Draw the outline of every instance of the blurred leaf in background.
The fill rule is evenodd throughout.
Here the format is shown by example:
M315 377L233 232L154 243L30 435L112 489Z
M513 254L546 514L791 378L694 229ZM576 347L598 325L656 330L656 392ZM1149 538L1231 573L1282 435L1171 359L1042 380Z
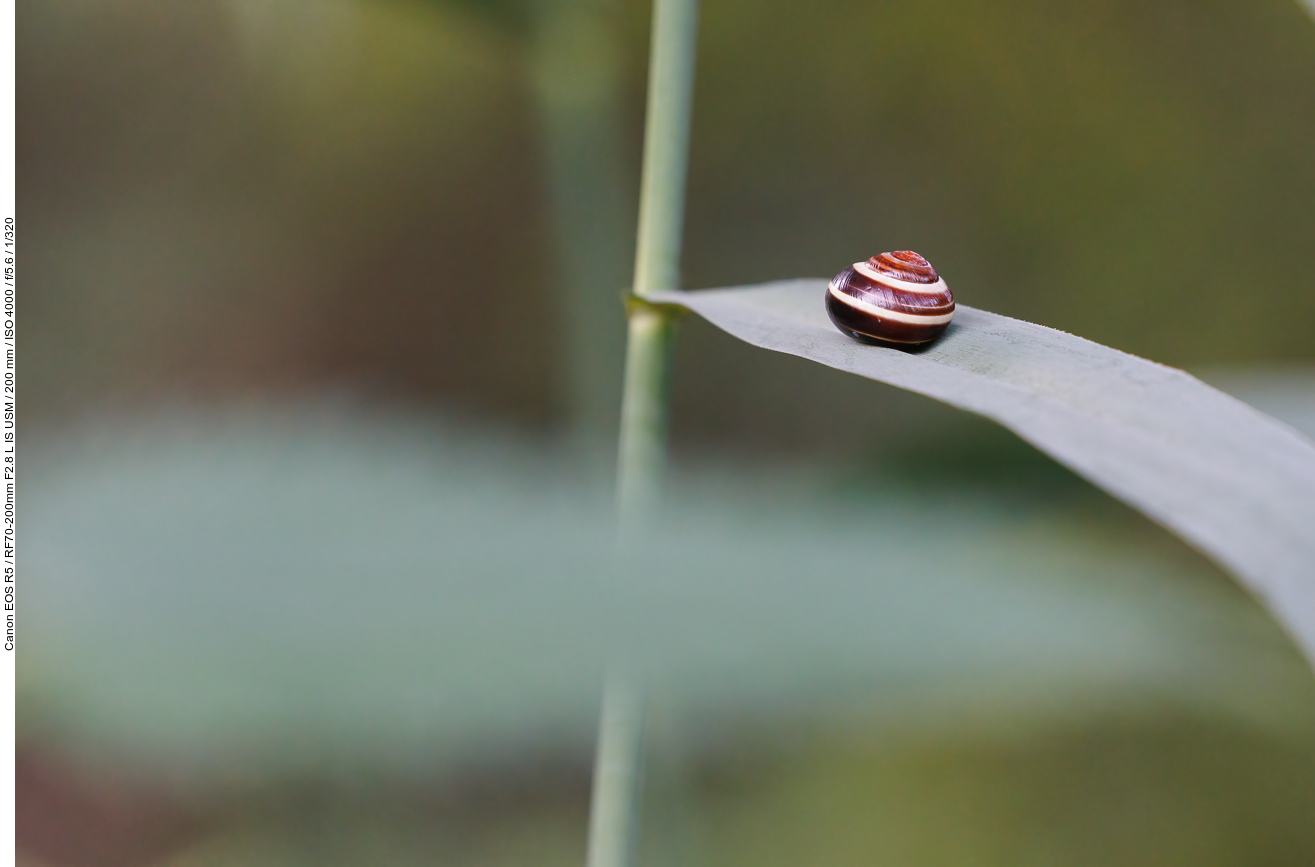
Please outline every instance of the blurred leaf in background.
M561 475L548 449L505 436L437 429L403 417L362 423L331 407L160 416L152 425L103 423L75 437L50 439L30 465L26 506L28 638L21 666L25 751L67 756L81 767L169 782L185 803L241 803L311 780L327 800L298 807L332 826L361 789L405 790L554 757L563 768L586 766L601 673L617 657L642 671L665 703L680 755L715 768L758 738L769 776L837 724L868 734L920 733L951 746L966 737L1021 750L1067 731L1195 718L1304 755L1315 706L1310 670L1271 619L1195 555L1131 535L1104 536L1053 503L1001 512L996 498L969 490L957 502L897 486L859 502L816 482L706 468L684 484L675 516L652 543L619 564L612 555L606 499ZM235 834L293 834L296 859L317 859L318 845L256 817L226 819L211 808L200 813ZM354 824L342 833L359 863L371 832ZM914 841L932 827L915 823L906 831Z

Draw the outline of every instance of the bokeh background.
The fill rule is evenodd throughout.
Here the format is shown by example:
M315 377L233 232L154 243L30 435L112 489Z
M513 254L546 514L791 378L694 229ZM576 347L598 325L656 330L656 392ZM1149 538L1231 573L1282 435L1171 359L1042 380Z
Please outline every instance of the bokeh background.
M990 423L909 394L743 346L693 318L683 323L677 361L670 516L640 559L618 562L610 545L609 494L637 195L650 6L634 0L33 0L19 10L18 141L22 239L23 641L20 653L20 856L35 865L576 864L583 859L593 718L606 659L629 654L652 684L643 853L646 864L1294 864L1315 862L1315 680L1282 631L1212 563ZM961 302L1062 329L1194 372L1315 436L1315 300L1307 281L1315 219L1315 21L1293 0L824 2L703 0L683 279L693 289L830 273L879 250L916 248L946 276Z

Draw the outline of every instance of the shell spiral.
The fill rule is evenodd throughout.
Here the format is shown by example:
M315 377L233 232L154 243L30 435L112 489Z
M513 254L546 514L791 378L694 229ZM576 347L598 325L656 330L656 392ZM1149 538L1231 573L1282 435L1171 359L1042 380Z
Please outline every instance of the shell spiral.
M944 281L926 259L911 251L897 251L880 254L844 270L834 277L827 290L826 307L832 321L843 333L865 342L900 344L919 344L933 340L943 332L951 320L955 307L953 296Z

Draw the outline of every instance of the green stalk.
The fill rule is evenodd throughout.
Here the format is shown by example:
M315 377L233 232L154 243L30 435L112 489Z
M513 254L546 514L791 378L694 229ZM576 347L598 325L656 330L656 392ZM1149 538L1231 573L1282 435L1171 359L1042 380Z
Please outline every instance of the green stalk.
M642 785L642 769L643 696L632 680L614 675L605 686L594 771L586 867L625 867L634 863L637 837L639 795Z
M671 361L678 307L647 301L653 292L678 288L697 29L698 0L655 0L653 20L643 169L633 295L628 304L628 337L618 456L617 504L620 539L633 538L651 524L659 501L666 457ZM634 861L642 771L642 692L633 680L611 680L606 687L600 724L589 832L588 867L631 867Z
M697 30L698 0L655 0L637 249L634 293L642 298L655 291L678 288Z
M618 459L617 500L619 538L624 542L641 533L655 513L660 499L666 452L671 372L676 320L684 309L649 303L633 297L628 304L628 336Z
M638 232L633 293L629 309L629 325L618 462L618 515L623 538L649 522L660 495L666 452L670 371L675 322L680 308L649 303L646 299L654 292L678 288L697 31L698 0L655 0Z

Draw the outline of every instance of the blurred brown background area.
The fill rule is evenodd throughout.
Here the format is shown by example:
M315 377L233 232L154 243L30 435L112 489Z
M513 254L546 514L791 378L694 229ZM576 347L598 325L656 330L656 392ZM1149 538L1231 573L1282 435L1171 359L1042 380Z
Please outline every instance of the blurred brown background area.
M19 9L18 127L24 436L75 428L94 415L342 395L358 406L466 419L531 433L575 436L606 466L619 391L623 294L629 275L647 63L648 4L631 0L195 0L34 0ZM1315 362L1315 295L1307 286L1315 223L1315 22L1292 0L827 2L703 0L686 238L685 285L693 289L830 273L880 250L916 248L945 275L962 303L1028 319L1179 367ZM1295 864L1315 852L1305 815L1314 747L1307 732L1260 737L1245 726L1186 713L1167 719L1085 723L1036 745L1025 733L999 743L930 737L892 766L870 742L823 733L782 757L769 746L715 757L694 772L694 819L674 822L717 863L852 863ZM579 863L588 774L578 763L452 779L289 781L227 802L80 765L36 737L21 758L21 841L28 864ZM683 327L677 365L673 444L678 458L856 459L850 492L865 493L867 462L892 457L904 470L957 449L956 475L1007 484L1059 470L984 422L875 384L748 348L692 318ZM1117 536L1157 533L1134 519L1079 510L1071 520ZM1129 790L1145 793L1138 812L1121 801Z
M514 4L240 2L164 6L119 0L112 3L32 3L20 14L19 177L28 242L26 311L28 421L122 399L297 389L344 389L538 424L569 424L572 387L561 336L569 330L562 246L556 242L546 127L537 99L533 17ZM1050 325L1173 365L1311 359L1315 304L1303 278L1315 212L1315 176L1306 145L1315 129L1315 33L1296 3L1157 3L831 3L808 9L789 3L710 3L703 11L684 280L690 288L829 274L870 250L917 247L948 276L962 302ZM645 4L580 2L600 30L563 75L577 104L594 100L615 118L598 150L615 156L624 197L637 182L647 15ZM737 360L738 349L694 324L681 358L679 437L772 441L774 427L793 425L794 409L764 410L745 365L793 366L782 359ZM797 373L819 397L812 437L843 421L821 405L853 403L845 378ZM631 213L595 199L575 203L585 225L622 221L612 256L628 260ZM614 267L591 297L614 309L629 272ZM593 92L589 49L610 46L603 97ZM559 183L587 195L591 161Z
M543 422L551 410L552 305L538 158L512 39L437 10L336 4L252 4L250 23L237 4L37 4L20 16L20 191L31 230L28 377L32 417L98 403L182 393L203 399L270 390L343 388L421 401L445 398L484 412Z

